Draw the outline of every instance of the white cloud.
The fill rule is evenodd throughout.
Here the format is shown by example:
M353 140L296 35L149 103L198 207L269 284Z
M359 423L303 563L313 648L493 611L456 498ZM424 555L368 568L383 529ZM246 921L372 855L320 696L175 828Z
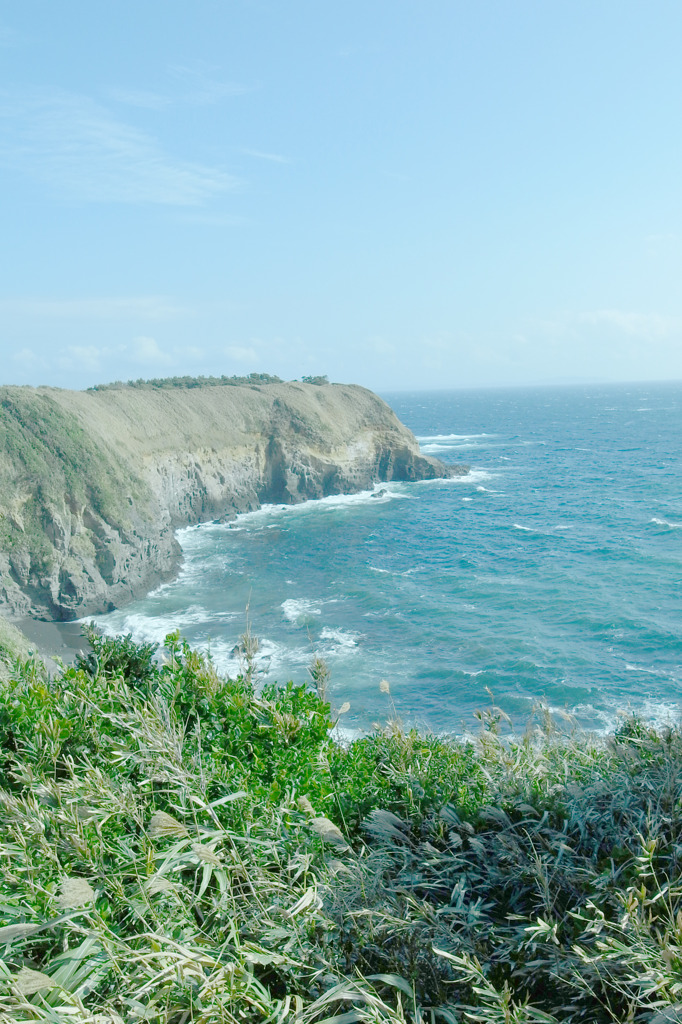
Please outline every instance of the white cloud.
M259 358L255 348L243 346L228 346L225 351L227 355L236 361L246 363L251 363Z
M137 336L131 345L127 347L130 357L135 363L143 365L158 364L162 366L168 366L172 361L171 357L160 348L155 338L147 336Z
M21 101L5 94L0 112L4 122L0 139L0 163L40 180L69 198L87 202L145 203L190 206L200 205L215 196L235 188L238 180L220 169L174 158L165 152L156 139L114 117L103 107L82 95L62 94L39 94Z
M63 354L57 360L58 366L62 369L75 369L93 371L100 371L102 364L102 358L109 354L109 350L105 348L101 349L94 345L70 345L65 349Z

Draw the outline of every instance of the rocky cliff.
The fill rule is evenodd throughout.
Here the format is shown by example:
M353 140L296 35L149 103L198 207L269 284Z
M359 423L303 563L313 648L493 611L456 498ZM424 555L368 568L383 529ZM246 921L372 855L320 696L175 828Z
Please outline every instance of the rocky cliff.
M246 387L210 387L169 391L138 389L74 392L48 388L0 388L0 609L13 616L26 615L62 620L105 611L134 599L176 573L181 558L175 528L255 509L263 502L289 503L368 488L378 481L427 479L451 475L457 470L420 455L416 440L381 399L361 387L289 383Z

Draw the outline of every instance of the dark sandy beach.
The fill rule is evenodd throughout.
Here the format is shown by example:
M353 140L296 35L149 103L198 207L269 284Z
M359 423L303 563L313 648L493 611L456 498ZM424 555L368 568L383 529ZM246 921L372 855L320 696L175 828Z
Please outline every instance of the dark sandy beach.
M89 645L82 635L83 624L79 621L65 622L54 622L38 620L29 617L17 620L15 624L35 647L37 651L43 658L52 659L58 658L66 664L72 664L80 650L87 650Z

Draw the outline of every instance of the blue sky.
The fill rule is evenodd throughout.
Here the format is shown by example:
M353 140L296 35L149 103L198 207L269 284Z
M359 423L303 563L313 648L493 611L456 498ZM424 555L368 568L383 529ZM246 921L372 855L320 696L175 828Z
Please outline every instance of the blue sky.
M0 188L3 196L0 313L1 382L83 387L108 380L167 375L272 372L288 379L317 373L379 389L486 386L602 380L682 379L682 3L656 0L342 0L148 0L107 4L80 0L0 2Z

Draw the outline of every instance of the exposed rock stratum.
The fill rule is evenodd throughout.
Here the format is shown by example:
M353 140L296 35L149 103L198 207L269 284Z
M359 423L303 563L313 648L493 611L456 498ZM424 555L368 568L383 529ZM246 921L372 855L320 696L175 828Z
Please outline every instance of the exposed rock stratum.
M128 388L81 392L47 388L0 387L0 610L10 615L65 620L106 611L127 603L174 576L182 559L175 529L256 509L263 503L291 503L369 488L380 481L442 478L466 471L421 455L415 438L380 398L358 386L289 383L234 387L217 386L168 390Z

